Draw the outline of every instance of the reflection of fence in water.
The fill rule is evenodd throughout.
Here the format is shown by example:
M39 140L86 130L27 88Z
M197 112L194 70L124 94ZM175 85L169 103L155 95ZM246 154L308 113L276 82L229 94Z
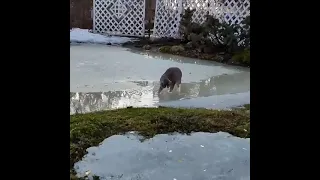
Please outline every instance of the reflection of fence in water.
M75 93L70 93L70 112L73 113L84 113L94 111L104 110L109 109L122 108L127 106L128 105L132 104L132 102L137 101L143 97L149 94L150 94L149 90L129 90L125 91L117 91L101 92L97 92L81 93L83 92ZM152 93L151 93L151 97L152 97Z
M112 106L117 100L118 99L123 96L127 96L128 93L123 91L111 91L101 93L103 92L79 93L75 93L75 95L70 99L71 103L70 106L70 110L79 113L101 110L105 108L111 108Z
M140 106L153 106L157 102L169 101L176 100L186 97L190 98L212 94L213 81L209 78L208 80L204 80L200 82L196 83L185 83L181 84L181 89L180 93L175 92L167 94L166 96L160 96L159 98L157 92L159 87L158 83L155 83L151 86L147 86L151 84L147 82L141 82L140 86L148 88L137 90L117 91L101 92L97 92L81 93L83 92L75 93L70 93L70 113L84 113L94 111L104 110L111 109L122 108L133 105Z
M170 101L179 100L185 98L205 97L215 95L230 93L238 90L233 90L234 84L240 83L247 84L246 77L245 73L240 73L236 76L223 75L214 77L203 80L199 82L189 83L182 83L180 92L175 91L172 93L167 93L163 96L158 96L157 92L159 87L159 83L154 81L151 85L150 82L144 81L139 82L142 88L143 89L137 90L116 91L89 93L70 93L70 113L83 113L87 112L111 109L122 108L129 106L135 106L139 107L144 106L154 106L158 102Z

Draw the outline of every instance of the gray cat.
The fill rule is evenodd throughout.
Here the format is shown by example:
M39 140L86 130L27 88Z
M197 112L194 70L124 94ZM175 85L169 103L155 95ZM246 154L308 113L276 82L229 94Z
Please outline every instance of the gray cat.
M161 76L160 81L160 85L158 93L160 93L163 89L167 87L170 88L170 92L172 91L176 83L178 87L180 87L182 75L182 71L177 67L170 67L170 68L166 70L164 74Z

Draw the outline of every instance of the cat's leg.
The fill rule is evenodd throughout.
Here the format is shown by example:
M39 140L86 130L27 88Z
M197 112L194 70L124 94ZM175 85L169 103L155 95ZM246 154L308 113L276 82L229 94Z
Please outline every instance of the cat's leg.
M173 88L174 90L175 83L170 83L169 88L169 92L172 92Z
M178 89L179 93L181 90L181 80L180 80L176 82Z

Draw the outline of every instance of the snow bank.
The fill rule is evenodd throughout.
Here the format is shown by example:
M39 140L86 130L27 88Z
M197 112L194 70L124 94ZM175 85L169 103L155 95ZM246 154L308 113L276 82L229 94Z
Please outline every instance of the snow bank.
M133 38L114 36L106 36L98 34L91 33L88 29L83 29L75 28L71 30L70 31L70 43L89 43L106 44L110 44L114 45L118 44L122 44L126 42L134 40L133 39Z

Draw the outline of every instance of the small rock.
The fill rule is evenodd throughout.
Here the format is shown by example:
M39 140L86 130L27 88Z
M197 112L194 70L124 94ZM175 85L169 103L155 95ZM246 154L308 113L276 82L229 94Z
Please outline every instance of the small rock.
M204 47L203 50L204 53L213 53L214 51L215 50L211 47Z
M182 45L178 45L176 46L172 46L170 50L172 52L181 52L185 50L183 46Z
M192 42L188 42L185 46L186 48L190 49L194 46L192 46Z
M143 48L145 50L150 50L151 48L151 46L149 45L144 45Z
M228 61L232 60L232 56L229 54L225 54L223 55L224 61L230 62Z
M224 59L224 57L219 55L217 55L214 57L214 61L215 60L219 62L222 62Z
M233 169L231 169L226 173L229 173L233 171Z

